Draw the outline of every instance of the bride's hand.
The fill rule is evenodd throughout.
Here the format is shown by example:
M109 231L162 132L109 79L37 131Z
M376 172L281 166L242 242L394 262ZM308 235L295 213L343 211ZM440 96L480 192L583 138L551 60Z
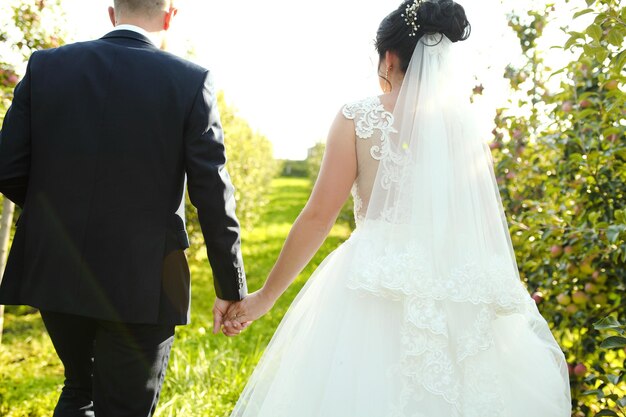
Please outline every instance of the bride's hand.
M224 333L228 336L237 335L250 324L268 312L273 307L275 300L261 290L260 290L251 294L239 302L232 305L228 310L223 321L224 325Z

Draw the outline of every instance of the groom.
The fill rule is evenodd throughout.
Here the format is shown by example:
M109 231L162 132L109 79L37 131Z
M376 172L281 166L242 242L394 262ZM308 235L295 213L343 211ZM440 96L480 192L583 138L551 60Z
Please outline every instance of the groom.
M12 106L7 113L0 136L0 191L22 208L0 292L0 304L30 305L39 309L56 350L65 368L65 384L53 416L142 417L154 414L173 340L175 326L189 322L190 276L183 250L189 246L184 221L185 175L191 200L198 212L217 291L214 327L218 330L227 307L246 296L245 276L240 248L239 224L235 214L234 190L225 167L225 152L215 93L209 71L160 50L176 11L171 0L116 0L109 12L115 29L101 39L33 53L22 82L16 87Z

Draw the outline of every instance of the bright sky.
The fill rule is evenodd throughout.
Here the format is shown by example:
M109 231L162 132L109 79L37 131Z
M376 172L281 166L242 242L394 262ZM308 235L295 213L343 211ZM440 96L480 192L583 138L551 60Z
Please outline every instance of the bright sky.
M376 74L377 58L372 45L376 30L383 17L399 5L399 0L318 0L311 2L295 2L291 0L178 0L179 15L172 34L171 51L183 56L193 50L191 59L213 70L218 88L225 91L227 101L239 109L239 114L274 143L274 155L279 158L304 159L308 148L318 141L323 141L334 116L344 103L380 93ZM77 41L100 37L111 29L106 10L113 0L62 0L68 20L68 30ZM520 49L511 33L488 40L495 43L491 57L483 60L499 59L505 61L514 60ZM468 14L474 26L473 38L479 43L488 38L486 33L481 34L480 28L492 27L494 20L488 13L496 13L492 7L480 7L480 16ZM484 6L488 0L465 0ZM544 4L545 0L531 0L527 3ZM507 30L503 22L501 32Z

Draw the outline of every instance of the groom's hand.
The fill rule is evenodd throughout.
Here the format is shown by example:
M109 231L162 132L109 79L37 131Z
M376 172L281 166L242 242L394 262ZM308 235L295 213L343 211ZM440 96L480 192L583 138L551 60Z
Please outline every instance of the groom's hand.
M234 304L234 301L223 300L219 298L216 298L213 309L213 333L218 334L223 324L224 318L230 306Z

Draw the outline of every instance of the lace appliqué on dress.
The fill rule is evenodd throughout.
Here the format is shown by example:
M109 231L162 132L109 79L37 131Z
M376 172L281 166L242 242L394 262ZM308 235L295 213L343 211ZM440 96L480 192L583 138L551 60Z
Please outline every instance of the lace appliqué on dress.
M493 323L499 315L520 314L525 315L534 305L518 276L510 259L505 256L495 256L487 262L478 263L470 253L459 265L450 265L449 271L436 271L431 261L432 257L416 240L399 233L395 242L381 241L379 227L391 227L384 221L373 221L365 228L355 231L349 242L355 246L354 266L348 279L349 288L396 300L403 304L405 321L402 326L401 343L402 349L397 368L393 370L394 374L402 377L404 381L393 417L411 417L404 411L414 409L416 399L431 395L440 396L457 410L459 416L486 417L501 417L502 403L501 388L498 382L498 370L485 368L485 363L491 362L483 355L490 355L494 344Z
M343 110L344 116L349 119L355 120L355 126L357 137L363 139L368 139L372 137L375 130L379 130L381 134L380 145L373 145L370 151L372 158L381 162L381 184L384 189L389 189L391 184L400 180L400 167L406 165L410 156L408 149L400 144L394 149L391 139L391 135L398 132L394 126L394 117L392 113L386 110L378 97L374 97L361 101L346 105Z
M380 131L380 143L373 144L370 150L370 154L373 159L380 162L380 182L383 189L388 189L395 183L400 181L403 170L401 169L410 159L409 150L402 146L394 146L390 136L398 131L394 128L394 117L392 113L386 110L378 97L373 97L346 105L342 112L345 117L355 122L355 130L357 138L363 140L373 139L375 131ZM365 209L362 196L358 193L358 189L353 189L353 196L356 204L360 199L360 206L358 212L355 208L355 218L357 225L361 224L365 217Z
M372 137L376 129L380 130L384 134L388 137L391 130L396 131L392 128L394 120L393 115L385 109L378 97L370 97L370 98L345 105L342 111L343 115L348 119L355 121L355 128L357 137L361 139L368 139Z

